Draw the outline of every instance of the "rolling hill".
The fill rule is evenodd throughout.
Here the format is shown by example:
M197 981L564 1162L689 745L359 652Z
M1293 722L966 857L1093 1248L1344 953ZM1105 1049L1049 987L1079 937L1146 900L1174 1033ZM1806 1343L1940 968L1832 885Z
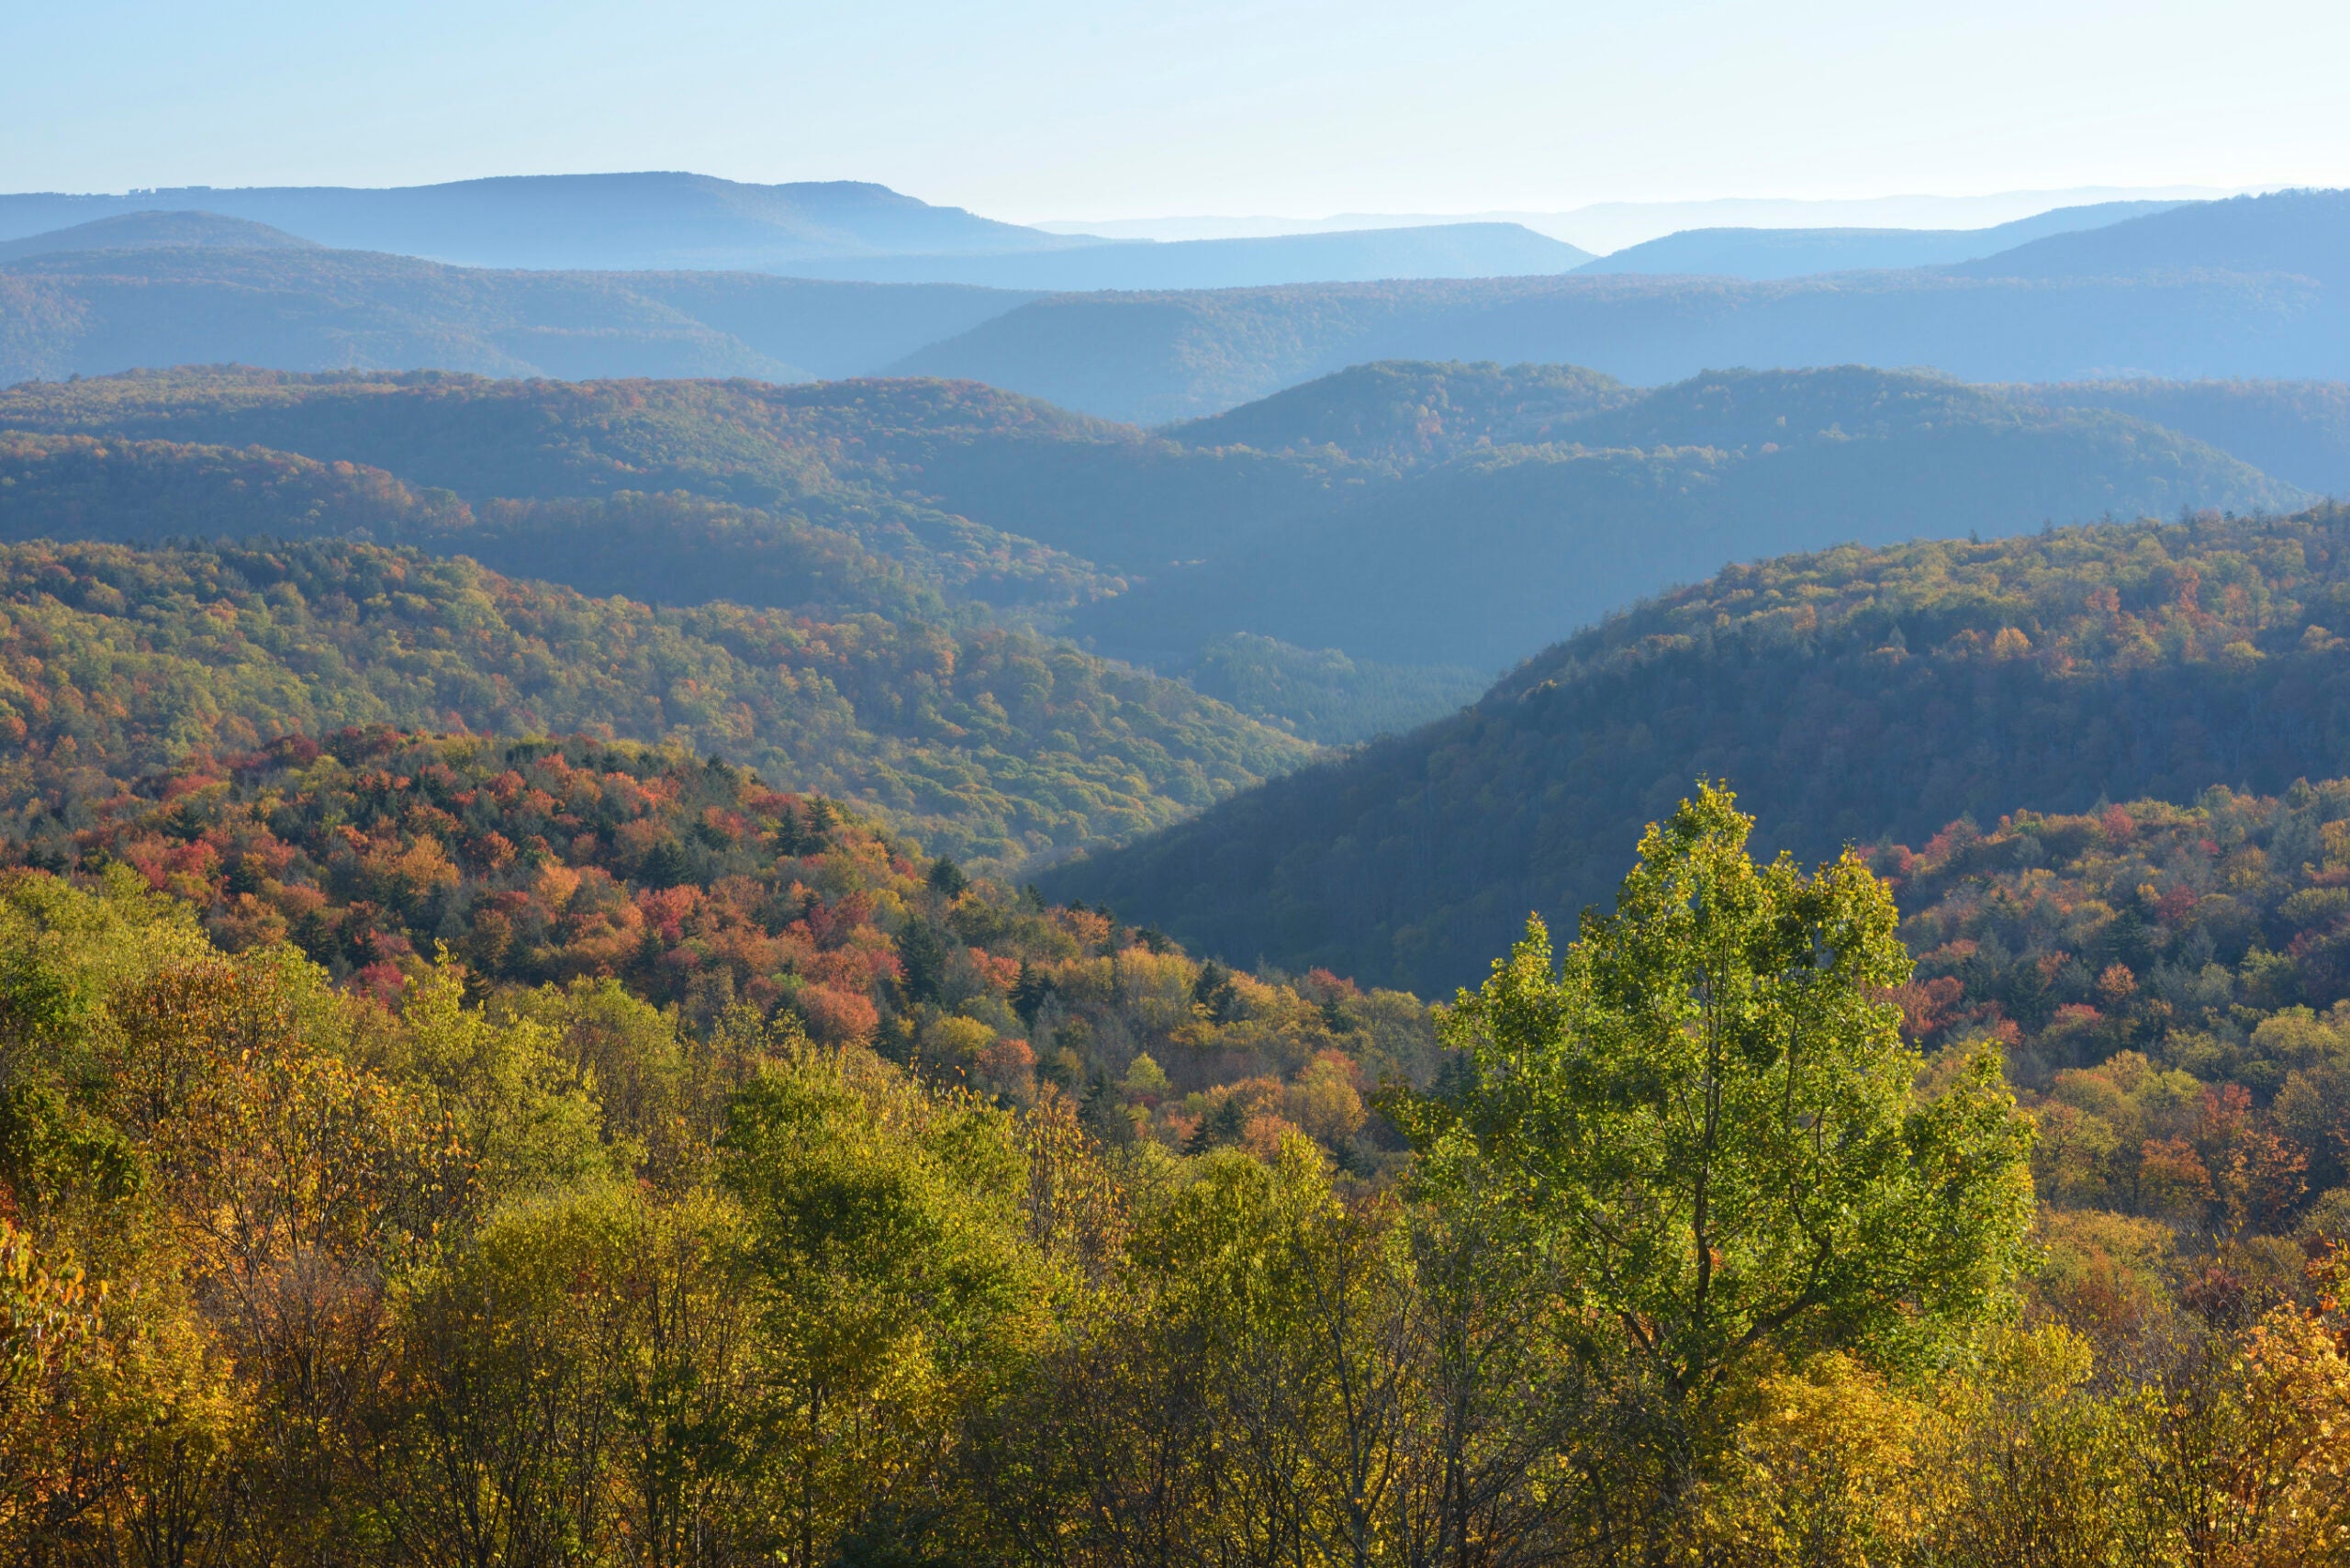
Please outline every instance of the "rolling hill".
M2202 509L2289 510L2309 498L2213 449L2121 413L2058 408L1930 377L1862 370L1725 374L1643 394L1573 367L1391 364L1360 367L1204 423L1155 435L968 383L883 379L783 386L746 382L523 382L436 375L304 376L228 371L123 376L0 392L0 428L26 431L0 469L0 537L359 537L475 558L509 574L676 606L722 601L831 616L868 612L1065 630L1324 742L1354 740L1447 711L1559 632L1728 563L1790 550Z
M2277 793L2299 778L2340 776L2350 759L2350 512L2328 507L2287 519L2090 525L2002 542L1852 547L1739 566L1620 614L1532 659L1463 713L1255 790L1141 844L1062 868L1046 883L1058 896L1095 900L1232 961L1317 966L1433 993L1472 980L1534 909L1566 927L1623 873L1627 845L1703 775L1729 780L1759 818L1762 841L1818 857L1849 842L1925 838L1962 815L1984 823L2017 808L2074 812L2116 798L2188 800L2216 783Z
M104 378L0 391L0 428L273 449L385 469L410 484L448 488L471 500L606 497L623 491L684 491L741 506L803 512L811 521L861 534L887 554L938 558L941 570L970 571L1042 546L1121 572L1229 551L1289 514L1327 506L1332 492L1374 481L1327 461L1245 451L1203 451L982 386L901 378L779 386L748 380L557 383L430 375L304 376L219 370Z

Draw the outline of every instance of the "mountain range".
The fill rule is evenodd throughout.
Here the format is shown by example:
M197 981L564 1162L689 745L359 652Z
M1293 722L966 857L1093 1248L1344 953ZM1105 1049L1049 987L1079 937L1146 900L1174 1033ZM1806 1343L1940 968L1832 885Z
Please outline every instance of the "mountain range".
M1160 244L1127 242L957 252L976 275L1024 286L846 282L722 270L514 270L295 242L319 231L152 211L100 214L71 198L18 198L18 220L84 215L82 226L18 239L0 263L0 381L229 360L296 370L434 367L510 375L748 375L783 381L881 373L980 380L1102 417L1149 423L1209 416L1357 363L1397 359L1571 363L1651 386L1720 366L1929 365L1970 380L2048 382L2114 377L2335 379L2350 354L2338 257L2350 232L2344 193L2300 192L2177 207L1943 265L1763 279L1564 272L1578 257L1524 230L1439 228ZM892 231L848 219L898 208L859 196L807 270L913 276L920 253L878 249ZM1233 285L1302 274L1347 279L1260 286L1158 287L1186 276ZM1523 269L1534 276L1431 276Z
M2350 192L2297 192L2177 207L2083 233L2049 236L1981 260L1938 267L1760 281L1620 275L1329 285L1187 294L1052 296L1029 302L898 362L903 372L976 378L1112 417L1156 422L1210 414L1354 364L1381 359L1539 360L1585 365L1651 386L1721 365L1792 366L1850 363L1931 367L1971 380L2065 380L2103 376L2339 378L2350 359L2350 307L2338 280L2350 233Z

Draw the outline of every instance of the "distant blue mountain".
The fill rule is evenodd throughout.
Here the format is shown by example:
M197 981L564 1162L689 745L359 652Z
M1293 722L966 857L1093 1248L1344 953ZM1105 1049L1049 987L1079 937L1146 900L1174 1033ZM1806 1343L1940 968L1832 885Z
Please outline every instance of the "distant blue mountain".
M410 187L192 187L91 196L44 194L0 196L0 240L17 239L130 212L196 209L274 226L331 247L411 255L462 265L548 269L718 269L773 271L816 258L907 253L1055 250L1099 243L980 218L958 207L933 206L879 185L857 181L750 185L687 173L510 176Z
M800 275L869 281L973 284L998 287L1058 291L1150 290L1241 287L1310 282L1355 282L1395 278L1453 278L1557 274L1587 262L1590 253L1513 222L1460 223L1270 237L1172 241L1114 241L1049 252L864 257L820 261L791 269Z
M158 211L120 214L22 239L0 241L0 262L50 254L185 248L271 250L316 249L315 242L264 224L198 211Z
M2170 210L2188 204L2161 201L2118 201L2056 209L1998 226L1976 230L1712 228L1680 231L1616 252L1580 267L1581 273L1729 276L1751 280L1773 280L1831 273L1949 264L1988 256L2049 235L2098 228Z
M2350 189L2289 191L2193 204L2084 232L2053 235L1971 262L1957 270L1969 276L2009 278L2116 278L2194 273L2283 275L2338 286L2350 282Z

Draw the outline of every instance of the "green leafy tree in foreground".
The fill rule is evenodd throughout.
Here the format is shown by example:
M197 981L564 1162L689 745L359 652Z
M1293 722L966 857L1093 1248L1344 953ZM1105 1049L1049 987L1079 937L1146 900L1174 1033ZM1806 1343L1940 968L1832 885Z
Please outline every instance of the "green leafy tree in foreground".
M2033 1199L2027 1162L2029 1137L1989 1054L1964 1058L1938 1094L1919 1092L1925 1064L1900 1038L1898 1013L1884 997L1909 970L1889 891L1852 855L1805 877L1789 857L1758 866L1745 851L1750 824L1728 791L1704 785L1666 823L1650 827L1611 916L1594 913L1559 962L1539 920L1477 994L1463 992L1443 1026L1474 1068L1452 1097L1411 1105L1430 1194L1439 1202L1490 1204L1513 1215L1528 1254L1555 1265L1567 1353L1581 1364L1613 1369L1625 1431L1667 1507L1694 1482L1754 1380L1821 1351L1850 1350L1890 1369L1922 1369L2005 1302L2023 1257Z

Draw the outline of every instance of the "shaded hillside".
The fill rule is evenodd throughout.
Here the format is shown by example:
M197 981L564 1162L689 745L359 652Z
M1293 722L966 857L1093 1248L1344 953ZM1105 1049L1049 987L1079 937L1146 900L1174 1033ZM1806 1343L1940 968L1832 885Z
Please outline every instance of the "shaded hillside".
M474 557L510 575L547 578L597 596L617 592L658 603L694 604L718 599L829 615L843 610L944 617L951 605L1050 616L1120 586L1087 563L933 510L826 492L813 509L836 527L809 522L803 509L761 510L677 489L651 492L605 487L590 496L513 499L493 495L474 506L445 487L411 486L385 470L338 458L326 462L269 448L0 431L0 540L82 539L139 543L179 536L210 539L354 537Z
M2309 498L2218 452L2144 422L2101 411L2044 410L1941 379L1849 368L1805 373L1731 373L1697 378L1553 428L1570 445L1483 450L1374 493L1322 522L1301 525L1248 554L1159 575L1128 594L1087 607L1075 623L1107 650L1151 659L1237 629L1393 664L1446 663L1499 670L1562 629L1585 624L1636 599L1710 574L1728 562L1842 543L1886 543L1923 537L2005 532L2108 516L2174 515L2183 507L2285 510Z
M2350 385L2344 382L2210 381L2181 382L2133 379L2113 379L2002 388L2013 397L2057 407L2100 408L2142 418L2222 449L2285 482L2335 498L2350 496Z
M829 622L726 604L671 611L502 577L476 565L355 543L199 550L30 544L0 549L0 730L15 738L4 770L6 798L19 802L176 765L190 755L249 750L276 735L373 722L517 734L597 728L625 738L678 741L757 767L782 784L864 801L951 852L1008 858L1158 826L1304 757L1307 748L1182 687L1022 633L848 615Z
M686 495L621 492L609 498L487 502L477 510L446 490L416 490L383 471L341 462L328 464L270 450L0 432L0 541L82 540L151 544L165 539L310 541L345 537L469 557L510 576L544 577L599 598L619 593L662 604L698 604L716 599L798 611L822 621L870 612L897 620L949 620L948 598L1100 592L1092 577L1034 550L1002 562L993 573L972 553L942 561L908 538L894 557L876 554L855 537L804 521Z
M1986 823L2012 810L2077 811L2115 797L2190 798L2215 782L2268 790L2350 768L2350 646L2332 630L2350 625L2350 513L2328 508L2287 520L2079 527L2008 542L1851 548L1740 566L1614 618L1532 660L1466 713L1252 791L1166 834L1055 873L1057 894L1102 901L1219 956L1329 968L1431 991L1471 980L1532 909L1567 924L1621 875L1624 844L1705 774L1732 781L1770 842L1818 857L1847 842L1923 837L1965 813Z
M1449 458L1472 447L1551 440L1559 424L1638 396L1608 376L1576 366L1392 361L1356 365L1213 417L1169 426L1162 433L1189 446L1241 445L1270 453L1332 448L1349 457L1405 469Z
M1712 228L1686 230L1635 244L1596 259L1578 270L1587 274L1705 274L1766 280L1834 272L1945 264L1985 257L2048 235L2093 229L2184 205L2177 202L2138 200L2062 207L2002 224L1974 230L1875 228Z
M1050 248L1083 242L935 206L870 183L846 181L755 185L679 172L496 177L408 187L273 187L158 189L124 195L0 195L0 236L14 238L129 212L195 208L276 226L337 247L425 257L476 267L559 269L735 268L763 270L814 256Z
M894 372L974 378L1107 417L1153 423L1207 416L1355 364L1385 359L1568 363L1638 384L1668 383L1721 364L1812 366L1852 363L1930 367L1973 381L2058 381L2129 370L2159 376L2341 377L2350 364L2350 308L2333 286L2290 272L2067 277L1967 276L1932 270L1768 282L1614 276L1316 286L1203 294L1061 297L1029 303L896 362Z
M794 280L754 274L524 272L468 269L364 251L177 247L49 252L0 264L0 383L173 364L238 362L295 371L430 367L506 375L748 375L786 381L867 371L1014 306L1024 297L954 286L890 286Z

